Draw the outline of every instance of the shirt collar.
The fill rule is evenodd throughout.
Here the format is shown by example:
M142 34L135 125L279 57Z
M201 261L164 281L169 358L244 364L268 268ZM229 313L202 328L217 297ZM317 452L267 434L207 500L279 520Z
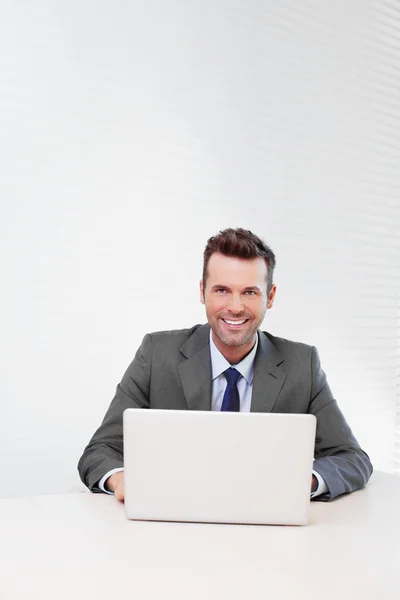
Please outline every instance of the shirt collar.
M210 328L210 351L212 370L212 377L213 381L223 373L227 368L234 367L244 377L249 385L252 384L254 373L254 362L258 344L258 334L256 337L256 341L250 353L245 357L236 365L231 365L216 346L212 338L212 331Z

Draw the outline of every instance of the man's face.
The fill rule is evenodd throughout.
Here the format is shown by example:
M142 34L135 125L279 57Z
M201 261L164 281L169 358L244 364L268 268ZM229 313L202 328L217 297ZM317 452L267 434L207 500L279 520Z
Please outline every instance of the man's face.
M254 345L257 330L263 321L266 310L272 307L276 290L275 285L267 298L267 266L265 260L259 257L250 260L226 256L217 252L211 255L208 265L205 289L201 280L200 284L201 302L205 305L207 318L213 333L214 341L219 341L225 347Z

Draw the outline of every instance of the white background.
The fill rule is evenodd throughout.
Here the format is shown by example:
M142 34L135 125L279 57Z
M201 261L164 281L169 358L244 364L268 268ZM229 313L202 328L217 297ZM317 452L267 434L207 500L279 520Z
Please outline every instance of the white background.
M0 497L66 491L77 483L76 463L103 416L119 380L147 331L191 326L206 319L197 294L206 239L229 225L250 228L276 251L278 295L273 310L267 313L265 328L274 334L317 345L331 386L360 443L370 455L376 469L400 472L400 456L395 454L400 276L400 108L400 10L396 1L302 1L162 0L104 2L87 0L16 2L0 0L0 142L1 264Z

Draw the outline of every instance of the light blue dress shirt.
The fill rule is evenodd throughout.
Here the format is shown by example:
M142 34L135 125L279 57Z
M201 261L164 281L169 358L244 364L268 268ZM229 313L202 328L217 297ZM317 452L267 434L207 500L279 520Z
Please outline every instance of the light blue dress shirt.
M234 367L243 376L238 379L237 386L239 394L240 404L240 412L250 412L254 371L254 362L258 344L258 335L255 345L249 354L239 363L235 365L231 365L218 349L214 343L212 337L212 332L210 329L210 350L212 373L212 394L211 411L220 411L225 391L227 385L227 381L223 373L230 367Z
M212 337L212 330L210 330L210 350L212 373L212 388L211 411L220 411L227 383L226 379L223 373L228 368L233 367L242 374L237 383L240 402L240 412L250 412L253 383L254 369L254 363L258 345L258 334L254 346L249 354L241 361L235 365L231 365L218 349L214 343ZM327 485L320 474L312 470L318 481L318 486L316 491L311 494L311 499L328 491ZM98 485L101 490L109 494L114 493L105 489L105 481L113 474L123 470L123 468L116 468L106 473L100 481Z

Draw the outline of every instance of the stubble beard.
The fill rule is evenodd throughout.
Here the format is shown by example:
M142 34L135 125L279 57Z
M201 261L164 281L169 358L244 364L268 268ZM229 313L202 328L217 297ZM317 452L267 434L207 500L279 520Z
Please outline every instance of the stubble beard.
M248 344L254 337L256 333L257 329L248 331L245 335L240 337L233 334L231 336L229 333L221 332L214 328L213 330L215 334L222 343L227 346L235 347L239 347Z
M238 347L243 346L254 340L258 329L264 317L264 314L261 320L258 321L252 320L252 326L249 330L244 332L240 335L233 332L231 333L223 330L223 325L219 325L220 319L218 318L211 318L207 315L210 326L213 332L216 336L224 345L232 347Z

